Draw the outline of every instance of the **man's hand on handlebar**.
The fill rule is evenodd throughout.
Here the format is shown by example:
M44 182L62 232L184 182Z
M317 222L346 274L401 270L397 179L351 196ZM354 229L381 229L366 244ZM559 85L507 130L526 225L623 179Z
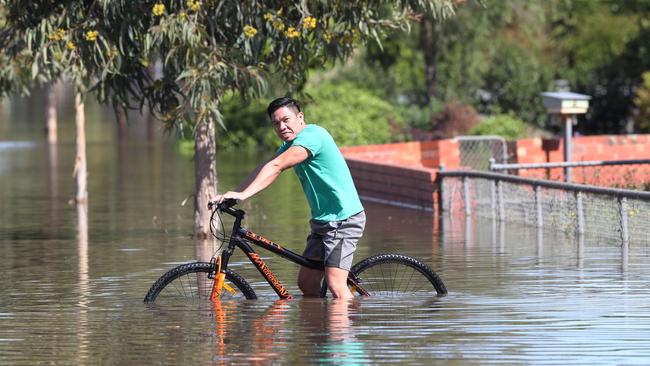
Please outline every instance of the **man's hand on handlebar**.
M215 206L219 205L225 201L226 200L231 199L237 201L242 201L247 198L243 192L239 192L229 191L221 195L217 195L214 200L210 201L208 204L208 208L211 209Z

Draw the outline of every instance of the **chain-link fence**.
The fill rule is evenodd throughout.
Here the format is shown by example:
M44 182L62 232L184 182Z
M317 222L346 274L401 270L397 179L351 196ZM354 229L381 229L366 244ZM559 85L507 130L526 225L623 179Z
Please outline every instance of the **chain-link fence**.
M440 192L439 205L442 214L464 213L468 215L473 214L501 221L513 222L560 230L569 235L582 235L608 241L650 244L650 192L646 192L589 186L541 180L487 172L465 171L444 171L439 173Z
M484 170L489 170L489 160L492 159L497 163L506 163L508 159L507 147L506 142L502 137L496 136L460 136L456 138L459 142L460 158L460 164L463 169Z

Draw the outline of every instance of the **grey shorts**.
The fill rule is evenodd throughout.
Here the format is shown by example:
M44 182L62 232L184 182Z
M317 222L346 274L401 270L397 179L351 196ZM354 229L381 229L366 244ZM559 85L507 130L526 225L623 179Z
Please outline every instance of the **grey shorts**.
M337 267L349 271L352 265L353 255L358 241L361 237L363 233L366 221L365 212L363 211L341 221L321 222L310 219L311 233L307 239L307 245L302 256L313 258L319 258L324 261L327 267Z

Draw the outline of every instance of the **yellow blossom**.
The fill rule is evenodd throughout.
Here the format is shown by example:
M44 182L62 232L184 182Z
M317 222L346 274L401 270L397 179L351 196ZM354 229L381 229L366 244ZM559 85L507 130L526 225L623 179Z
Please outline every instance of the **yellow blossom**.
M246 25L243 29L245 37L251 38L255 36L257 32L257 29L250 25Z
M187 2L187 6L189 7L191 11L196 12L200 10L201 5L199 0L188 0Z
M144 68L145 66L145 68L149 66L150 62L147 58L144 58L140 60L140 64L141 63Z
M332 37L331 33L330 33L326 31L323 36L326 42L326 43L330 43L332 39Z
M160 3L158 3L153 6L152 12L154 16L161 16L164 14L165 10L165 5Z
M309 30L316 28L316 18L309 16L303 20L303 26L307 29L311 29Z
M282 20L278 19L275 19L272 24L273 27L279 31L283 31L285 26Z
M273 19L274 17L275 16L271 13L267 13L262 17L267 21L269 21Z
M357 41L360 40L361 36L361 34L359 30L357 29L352 29L351 34L352 32L352 37L353 41Z
M88 41L95 41L97 37L98 33L97 31L88 31L87 33L86 31L85 39Z
M67 49L72 50L73 50L77 47L75 45L72 41L68 41L66 45Z
M180 11L178 15L179 18L183 20L187 17L187 15L185 11Z
M56 31L48 36L48 39L54 41L58 41L63 39L65 35L65 31L63 29L59 28Z
M284 34L285 34L286 37L292 39L290 38L295 38L299 36L299 32L293 27L288 27Z
M282 60L283 65L286 66L290 65L292 63L293 59L292 55L286 55Z

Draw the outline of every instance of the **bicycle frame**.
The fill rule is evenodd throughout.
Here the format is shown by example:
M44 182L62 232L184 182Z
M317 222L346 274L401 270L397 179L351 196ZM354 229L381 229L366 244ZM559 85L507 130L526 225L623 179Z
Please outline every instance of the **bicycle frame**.
M270 269L249 243L249 242L274 253L296 264L312 269L324 271L325 267L323 261L314 260L303 256L283 247L276 243L241 226L241 222L245 214L244 211L225 206L227 207L216 208L235 217L230 238L228 245L217 261L217 271L219 276L215 284L215 290L218 298L222 286L229 260L236 247L240 248L259 271L276 293L282 299L292 299L292 296L277 277ZM348 284L362 295L367 295L366 291L362 289L357 280L352 275L348 277Z

